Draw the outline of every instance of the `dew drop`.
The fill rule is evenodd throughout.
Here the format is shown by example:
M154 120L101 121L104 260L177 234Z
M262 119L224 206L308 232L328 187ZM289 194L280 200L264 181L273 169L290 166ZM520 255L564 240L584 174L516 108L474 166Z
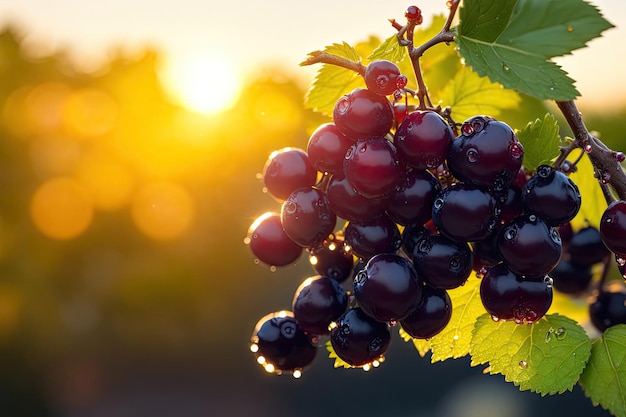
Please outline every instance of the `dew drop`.
M382 339L378 337L376 337L371 341L369 345L369 350L372 352L374 352L378 351L382 347L383 343Z
M544 279L544 283L546 284L547 288L552 288L553 284L553 280L550 276L546 276Z
M453 338L453 340L457 341L459 338L459 336L458 335L454 335Z
M391 320L387 323L389 327L394 327L398 325L398 321L396 320Z
M254 343L253 342L250 346L250 351L253 353L255 353L259 351L259 348L258 344Z
M437 198L433 203L434 208L436 209L440 209L442 208L444 204L444 200L441 198Z
M270 272L275 272L277 271L277 267L275 265L271 265L269 268Z
M510 67L505 64L503 64L502 67L504 71L509 71L510 69Z
M557 340L563 340L566 336L566 329L562 327L561 327L555 331L555 336Z
M474 130L471 124L467 122L466 122L462 124L461 129L462 133L466 136L471 136L474 132Z
M346 152L344 159L349 160L347 159L351 159L354 155L355 147L353 146L351 146Z
M371 368L371 364L368 363L368 364L363 365L362 367L363 371L368 372Z
M505 231L504 236L504 238L507 240L513 240L517 234L517 232L515 228L509 228Z
M500 320L501 319L497 316L492 314L491 317L491 319L495 322L499 322Z
M591 144L586 144L584 147L584 151L587 153L591 153L593 149Z
M354 284L355 286L359 286L364 285L367 280L367 272L363 269L362 269L355 275L354 280Z
M626 161L626 155L624 153L620 152L615 152L614 156L619 163L624 162L625 159Z
M249 237L245 237L243 241L245 243L243 244L249 245L251 242L251 238Z
M509 147L509 153L513 158L518 159L523 156L524 150L523 152L523 148L521 144L517 142L513 142Z
M574 27L570 25L567 26L567 30L568 32L572 32L574 31Z
M294 369L292 374L295 379L299 379L302 375L302 370L300 369Z
M264 356L258 356L257 359L257 363L261 365L264 365L266 362L266 360Z
M337 101L336 105L336 109L338 113L343 115L347 113L350 107L350 101L348 97L347 96L343 96Z
M287 200L289 201L286 201L283 207L284 207L284 212L290 215L296 213L297 209L297 205L295 202L291 201Z
M528 367L528 363L526 361L522 360L519 363L519 367L522 369L527 369Z
M478 151L474 148L469 148L466 152L466 157L468 161L468 162L473 163L477 162L479 159L479 155Z
M622 266L626 265L626 259L622 258L618 256L616 256L616 261L618 265L624 267Z
M537 221L537 217L533 214L532 215L528 215L530 216L528 217L529 221L533 222Z

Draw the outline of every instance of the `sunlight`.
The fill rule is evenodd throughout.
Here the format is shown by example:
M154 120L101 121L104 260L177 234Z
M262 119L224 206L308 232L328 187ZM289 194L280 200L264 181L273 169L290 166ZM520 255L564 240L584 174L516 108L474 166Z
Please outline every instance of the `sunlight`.
M219 55L183 59L170 62L164 70L164 82L174 99L190 111L206 114L217 113L231 107L238 97L241 86L240 77L233 65Z

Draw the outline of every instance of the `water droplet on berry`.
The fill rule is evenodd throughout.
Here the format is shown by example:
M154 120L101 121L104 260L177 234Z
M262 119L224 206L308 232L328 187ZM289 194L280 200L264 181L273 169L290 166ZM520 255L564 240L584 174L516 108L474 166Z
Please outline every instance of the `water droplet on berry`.
M526 361L522 360L519 363L519 367L522 369L527 369L528 367L528 363Z
M419 242L417 249L418 251L424 253L429 253L432 248L433 245L431 240L429 239L424 239Z
M500 320L501 319L497 316L492 314L491 317L491 319L495 322L499 322Z
M433 207L436 209L440 209L442 208L444 204L444 200L441 198L437 198L433 203Z
M452 271L456 271L460 269L462 265L461 260L456 256L454 256L450 259L449 264L449 269Z
M467 122L466 122L462 124L461 129L463 135L467 136L471 136L474 132L474 130L471 124Z
M363 269L362 269L355 275L354 280L354 285L357 286L364 285L367 280L367 272Z
M542 178L546 179L550 177L550 176L553 172L553 168L547 165L542 165L537 168L537 175Z
M623 266L626 265L626 259L622 258L618 256L616 256L616 261L619 266ZM608 221L611 219L606 220Z
M379 75L376 79L376 85L382 89L386 88L389 82L389 78L387 76L383 75Z
M350 100L347 96L343 96L337 101L336 106L337 112L342 115L347 113L350 108Z
M299 379L302 375L302 370L300 369L294 369L292 373L292 376L297 379Z
M280 330L281 335L286 338L289 339L293 338L296 335L297 331L296 325L295 323L290 321L291 322L286 322L281 325Z
M396 86L398 89L402 89L407 86L408 81L407 77L405 75L401 74L396 79Z
M297 204L294 202L289 200L285 202L284 206L284 210L286 213L290 215L296 213L297 209Z
M523 148L520 143L517 142L513 142L509 147L509 153L513 158L517 159L523 156Z
M537 216L533 214L531 214L530 216L529 214L528 220L531 222L536 222L537 220Z
M258 344L254 343L253 342L250 346L250 351L253 353L255 353L259 351L259 348Z
M473 163L477 162L479 159L479 155L478 151L474 148L469 148L466 152L466 157L468 161L468 162Z
M553 280L550 276L546 276L544 279L544 282L548 288L552 288L553 284Z
M504 238L507 240L512 240L516 237L517 233L517 230L514 228L509 228L505 231L504 236Z

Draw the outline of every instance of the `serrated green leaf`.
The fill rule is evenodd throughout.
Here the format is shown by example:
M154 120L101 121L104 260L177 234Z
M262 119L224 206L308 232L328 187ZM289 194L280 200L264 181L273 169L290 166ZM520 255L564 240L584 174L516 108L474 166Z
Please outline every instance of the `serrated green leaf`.
M572 80L551 58L567 54L586 45L588 41L599 36L613 25L604 19L596 8L583 0L504 0L496 2L483 0L466 0L459 13L460 17L457 40L460 53L468 65L481 75L487 76L493 81L540 99L571 100L579 95Z
M392 62L397 63L402 61L406 53L406 48L400 45L396 35L392 35L383 41L367 58L369 61L378 60L387 60Z
M442 331L431 339L432 362L442 361L451 358L459 358L467 355L470 351L470 344L472 337L472 332L476 319L481 315L485 313L480 297L480 281L473 271L466 283L462 286L448 291L451 300L452 310L452 315L449 323Z
M516 106L520 101L519 94L512 90L505 89L499 84L491 82L488 78L480 76L466 67L461 67L454 77L447 84L441 93L441 101L444 106L450 106L452 109L452 116L458 123L476 115L485 114L497 118L501 113ZM488 100L484 99L488 96Z
M574 321L564 316L553 314L545 317L532 325L518 325L511 321L501 322L494 322L486 313L477 320L471 344L472 366L488 364L490 374L503 374L506 381L512 382L522 390L529 390L543 395L561 393L572 389L583 371L591 352L591 342L584 330Z
M531 171L535 171L540 164L548 164L560 154L559 147L561 143L561 139L559 133L559 127L557 122L552 115L547 113L542 120L538 118L533 122L529 122L517 135L524 148L524 167Z
M322 64L313 82L305 95L305 107L326 115L331 115L336 102L340 97L358 87L366 87L363 78L355 72L335 65L326 64ZM360 57L356 50L345 42L341 44L334 44L326 47L323 51L349 59L355 62L360 62Z
M599 228L601 216L606 208L607 204L597 179L594 175L594 169L587 155L583 155L582 159L576 165L577 169L576 172L570 174L570 177L578 187L581 194L581 207L575 218L570 222L574 230L578 230L588 224L594 227ZM578 157L575 151L570 157L572 161ZM581 150L578 152L585 152Z
M328 352L329 352L328 356L330 359L334 359L334 365L333 363L334 368L353 368L353 366L344 361L340 358L338 356L334 350L330 341L325 342L325 346Z
M607 329L602 336L593 342L590 359L580 379L580 383L586 395L595 403L600 405L616 416L621 417L626 416L626 325L622 324Z
M412 342L414 346L418 352L421 357L424 357L430 350L430 340L424 339L417 339L412 337L400 326L399 333L400 335L405 342Z

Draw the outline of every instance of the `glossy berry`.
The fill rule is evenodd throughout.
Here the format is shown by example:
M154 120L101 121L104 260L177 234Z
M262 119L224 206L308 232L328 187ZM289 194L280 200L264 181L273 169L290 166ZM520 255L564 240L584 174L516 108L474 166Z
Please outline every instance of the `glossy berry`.
M456 242L442 235L432 235L424 238L414 247L412 254L412 260L416 269L425 282L433 288L446 289L451 289L456 288L464 284L472 271L473 263L473 255L468 244L461 242Z
M353 140L364 139L374 137L380 137L386 135L392 127L394 120L394 115L392 106L386 97L375 93L367 89L358 88L340 98L336 103L333 112L333 120L338 129Z
M292 304L292 309L294 316L300 327L305 332L312 335L325 335L329 333L329 325L346 311L348 304L348 296L345 289L335 280L329 277L320 275L307 278L296 290Z
M538 215L548 224L552 226L557 226L568 222L575 217L579 210L581 205L581 196L578 188L574 182L562 172L558 171L547 165L542 165L537 168L537 172L527 182L522 192L522 199L526 212Z
M452 142L448 156L448 167L453 176L462 181L470 181L476 184L493 188L497 190L503 190L510 186L520 170L522 164L524 151L514 132L506 123L484 116L476 116L464 122L461 128L462 134Z
M343 238L340 239L334 236L328 238L321 244L315 247L310 250L309 259L310 263L318 274L327 276L341 283L349 277L353 269L354 263L351 249L346 244Z
M405 13L405 17L409 20L415 21L419 25L422 21L422 17L421 10L416 6L412 6L414 5L408 7Z
M255 354L257 361L267 372L288 371L294 371L294 375L312 362L315 357L317 350L310 342L309 338L301 329L290 311L281 311L266 315L258 321L251 339L251 351Z
M337 216L348 221L365 222L376 219L384 214L386 209L389 204L389 200L381 198L367 198L358 193L346 178L341 174L336 174L329 180L326 191L330 206Z
M622 255L622 258L626 256L626 201L622 200L618 200L612 203L604 210L600 223L600 232L602 240L607 248L614 253Z
M260 262L270 266L285 266L294 263L301 255L303 251L302 247L296 243L284 232L279 213L267 212L256 219L249 228L246 240L252 252Z
M496 209L496 199L487 189L468 183L455 183L442 190L434 200L432 210L432 220L441 233L454 240L465 242L482 240L491 234L497 226L499 221Z
M383 137L375 137L369 139L359 140L350 147L345 156L344 163L344 173L346 178L358 193L367 198L385 198L391 195L404 178L405 167L399 156L398 152L393 143Z
M345 242L350 245L354 254L359 257L364 259L368 259L377 254L395 252L401 245L401 236L397 226L388 216L384 215L369 222L349 222L344 229Z
M387 324L376 320L369 316L359 308L351 308L334 323L330 335L331 344L337 356L350 365L357 367L368 366L376 361L380 361L385 353L388 349L391 342L391 333Z
M584 266L575 264L568 260L561 259L554 269L549 274L553 281L554 288L562 293L575 295L584 293L587 289L592 280L593 276L592 270L590 264Z
M382 95L391 95L398 89L397 84L397 78L401 75L399 67L392 62L385 60L377 60L369 63L365 71L364 78L366 85L369 90Z
M601 291L595 300L589 306L589 313L591 321L596 328L602 332L611 327L617 324L626 324L626 292L620 285Z
M503 257L500 254L498 243L498 237L499 229L484 239L472 243L472 249L475 259L475 265L479 266L478 270L484 266L492 266L501 262Z
M335 226L336 218L335 214L331 209L326 194L318 189L312 188L300 188L289 195L289 197L283 203L281 209L281 223L286 234L295 242L303 247L313 247L319 244L331 234Z
M403 250L406 255L410 258L416 245L422 240L430 235L431 233L429 229L421 225L408 225L404 227L401 233L401 245Z
M480 295L482 303L486 310L496 320L513 320L518 324L535 322L545 315L551 305L553 296L551 280L545 277L529 278L523 278L509 270L503 262L489 268L481 280Z
M451 144L454 137L452 130L444 118L435 112L418 110L411 113L403 120L396 131L394 141L401 156L407 165L411 166L418 169L432 169L436 168L444 162Z
M368 261L364 269L357 274L354 280L354 293L357 303L366 314L381 322L394 322L404 318L417 308L421 301L422 288L423 284L411 262L401 256L391 253L382 253L374 256Z
M388 200L387 214L397 223L402 225L417 224L423 224L430 220L432 211L431 207L435 197L441 189L440 184L436 177L428 171L422 170L412 170L407 172L403 181Z
M451 300L447 291L442 289L435 289L427 285L423 287L422 302L419 307L404 319L400 321L400 325L411 337L419 339L428 339L436 335L442 331L450 321L452 310L452 305Z
M562 243L557 230L553 227L549 226L536 215L523 215L504 225L498 234L498 244L501 256L507 266L516 274L533 277L546 275L556 266L561 257Z
M265 164L263 172L263 179L266 189L270 194L278 199L283 200L287 199L290 193L299 188L313 186L317 178L317 172L311 163L305 151L297 148L292 148L288 147L272 152Z
M312 166L319 172L326 172L332 174L341 173L343 169L343 160L348 148L352 145L353 141L349 139L332 123L327 123L318 127L312 134L309 139L307 148L308 158Z
M500 223L504 224L512 220L523 213L522 190L516 186L510 185L506 190L502 191L498 197L498 208L500 212Z
M567 246L567 250L570 256L572 263L582 266L592 265L600 262L608 256L610 252L603 243L599 230L592 226L588 226L580 229L573 234Z

